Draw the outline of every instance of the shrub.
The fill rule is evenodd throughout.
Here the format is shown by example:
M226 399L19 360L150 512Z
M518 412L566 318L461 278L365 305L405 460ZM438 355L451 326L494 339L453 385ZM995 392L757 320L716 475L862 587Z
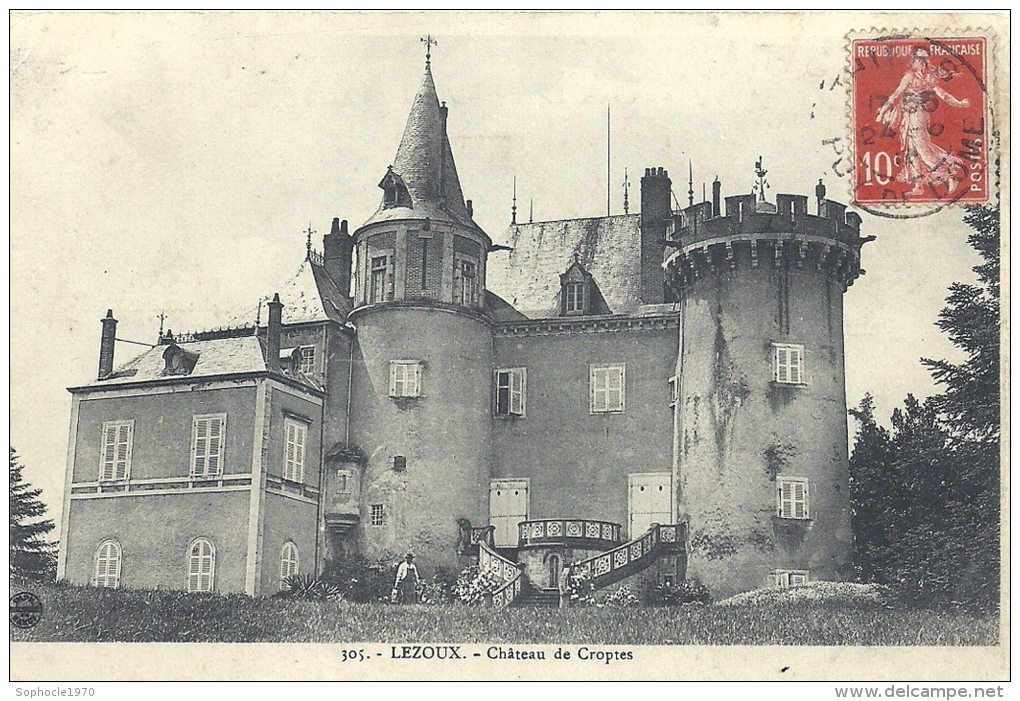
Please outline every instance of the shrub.
M338 601L343 600L344 594L338 586L325 581L317 579L310 575L291 575L284 580L284 589L277 593L275 597L293 600L318 601Z
M596 603L595 593L595 588L591 574L587 572L583 573L577 572L576 568L571 567L569 576L570 596L570 600L571 604L586 604L590 605Z
M641 601L632 591L629 586L624 585L604 596L597 597L596 606L623 607L641 606Z
M445 604L452 603L455 599L454 588L458 578L454 571L442 566L437 566L431 581L423 581L419 583L418 592L418 598L421 603L430 604Z
M476 564L464 569L457 578L453 590L455 597L462 603L472 606L481 605L485 600L485 595L491 593L500 587L504 582L491 570L480 570Z
M696 581L684 579L678 584L656 584L647 588L644 593L644 604L651 606L676 606L695 603L702 604L710 603L711 599L709 591L706 586Z
M360 603L388 601L392 590L396 572L395 568L389 560L371 561L360 558L330 562L322 579L343 591L347 599Z

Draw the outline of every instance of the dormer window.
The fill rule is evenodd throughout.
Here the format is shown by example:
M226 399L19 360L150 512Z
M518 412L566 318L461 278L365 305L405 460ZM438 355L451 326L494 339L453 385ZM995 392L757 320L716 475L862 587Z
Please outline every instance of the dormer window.
M576 314L583 314L585 309L584 299L585 295L585 284L582 282L568 282L565 287L566 297L566 303L565 312L567 315Z
M172 341L163 354L165 365L162 375L188 375L193 371L198 359L198 354L189 352L184 350L174 342Z
M409 208L413 208L412 202L406 185L399 174L395 173L390 165L386 174L380 182L379 186L384 192L382 208L404 207Z

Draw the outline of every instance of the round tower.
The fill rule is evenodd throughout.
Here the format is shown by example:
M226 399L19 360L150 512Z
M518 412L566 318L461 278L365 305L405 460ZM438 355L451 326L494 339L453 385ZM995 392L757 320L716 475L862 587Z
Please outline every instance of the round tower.
M415 99L394 161L378 185L384 192L379 209L353 234L356 253L355 308L349 319L358 328L351 393L351 441L368 456L360 491L360 551L370 559L402 555L412 549L423 570L457 566L458 519L468 519L474 526L484 525L491 454L490 393L492 366L492 334L485 310L486 257L492 241L472 220L471 203L463 198L446 129L447 107L439 102L429 64Z
M687 576L707 584L715 598L765 586L783 586L818 580L846 580L852 575L842 296L860 271L860 216L825 198L823 188L817 194L817 214L808 214L808 197L779 194L774 205L753 194L725 198L725 213L719 212L718 199L686 208L669 232L664 266L668 291L681 306L675 466L679 520L687 522Z

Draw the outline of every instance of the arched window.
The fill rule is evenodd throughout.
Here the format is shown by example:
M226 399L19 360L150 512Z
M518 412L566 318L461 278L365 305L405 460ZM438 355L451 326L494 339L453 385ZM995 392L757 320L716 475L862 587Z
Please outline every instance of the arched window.
M281 590L285 588L285 582L288 577L298 574L299 568L299 555L298 548L295 543L289 541L283 545L280 569L280 586Z
M188 582L188 592L208 592L213 591L215 566L215 550L211 542L204 538L199 538L192 543L189 549Z
M102 542L96 552L93 584L98 587L119 588L121 561L121 549L118 543L112 540Z

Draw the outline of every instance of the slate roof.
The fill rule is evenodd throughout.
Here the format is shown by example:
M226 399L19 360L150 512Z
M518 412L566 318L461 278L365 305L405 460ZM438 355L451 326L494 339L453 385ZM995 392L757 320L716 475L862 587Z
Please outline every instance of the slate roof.
M592 276L612 314L637 313L641 307L640 290L640 214L630 214L605 217L574 219L511 225L506 232L504 243L513 249L507 252L494 252L487 257L486 286L531 319L559 316L558 299L560 288L560 276L572 262L576 253L579 262Z
M92 382L89 386L106 386L185 377L192 379L220 375L266 371L266 366L260 341L254 336L180 343L182 349L199 357L191 373L187 375L164 375L165 362L162 356L168 345L156 346L116 368L112 376L106 379Z
M291 324L326 321L331 320L340 323L344 323L351 308L351 303L340 290L324 268L306 259L291 278L272 293L261 297L261 313L257 305L240 315L236 315L230 320L231 324L252 324L259 316L261 324L265 324L267 320L267 304L278 291L283 305L282 321L284 325Z
M451 148L443 122L440 105L430 67L426 65L422 84L414 99L393 164L393 171L401 177L411 197L413 208L381 206L364 224L399 219L423 219L427 217L440 221L450 221L477 228L466 208Z

